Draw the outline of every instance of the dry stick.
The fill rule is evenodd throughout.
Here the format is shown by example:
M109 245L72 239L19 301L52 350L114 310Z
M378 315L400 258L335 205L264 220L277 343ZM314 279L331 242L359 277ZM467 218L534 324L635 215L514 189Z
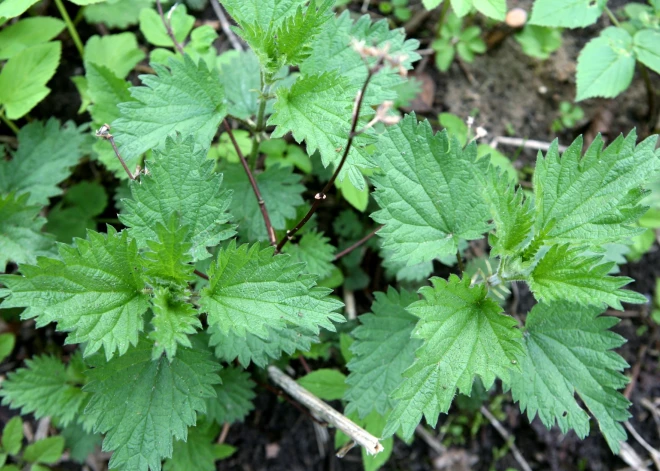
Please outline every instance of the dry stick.
M131 173L122 157L121 157L118 149L114 141L113 135L109 133L110 125L104 124L100 129L96 131L96 137L102 138L108 140L111 144L115 153L116 157L117 157L128 176L132 180L136 180L136 177Z
M650 455L658 471L660 471L660 452L652 447L634 428L629 421L624 422L624 426L633 437Z
M511 435L491 413L486 407L482 406L480 409L480 411L490 422L499 434L508 442L511 437ZM526 461L513 441L510 441L510 447L513 455L516 460L524 471L533 471L529 465Z
M229 422L225 422L221 431L221 433L217 441L218 445L224 443L227 437L231 423Z
M200 270L195 269L193 273L199 277L208 281L209 279L208 275L204 274L205 273L198 271Z
M378 439L318 398L297 383L278 368L274 366L269 366L268 371L269 377L279 386L285 390L288 394L299 402L307 407L314 413L335 427L340 430L358 444L364 447L369 455L374 455L384 450Z
M357 93L353 111L351 127L346 145L340 162L332 176L321 191L314 196L314 201L307 213L292 230L288 230L286 234L277 245L275 253L279 253L284 246L288 241L292 240L294 235L302 228L315 212L320 204L327 198L326 193L330 190L346 161L354 139L358 134L356 131L360 113L360 109L368 86L373 76L379 71L385 57L380 57L374 65L368 68L368 74L361 90Z
M243 47L231 28L227 18L218 0L212 0L211 4L214 11L219 20L222 29L232 45L233 48L242 52L244 50Z
M385 226L379 226L373 230L366 236L361 239L347 248L335 255L334 260L335 261L346 255L354 250L359 247L373 237L378 231Z
M160 16L162 22L166 29L168 35L172 41L175 47L181 55L184 55L184 51L183 47L177 40L171 27L170 21L165 18L160 0L156 0L157 4L157 9Z
M498 144L502 144L523 147L538 150L543 150L547 151L551 147L551 143L512 137L498 136L493 139L489 144L492 148L496 149ZM568 148L565 146L559 144L558 149L560 152L564 152Z
M263 198L258 187L257 183L241 150L234 136L231 128L226 119L222 122L238 155L242 165L247 175L254 192L264 220L271 245L276 247L277 243L276 235L270 220L268 212Z

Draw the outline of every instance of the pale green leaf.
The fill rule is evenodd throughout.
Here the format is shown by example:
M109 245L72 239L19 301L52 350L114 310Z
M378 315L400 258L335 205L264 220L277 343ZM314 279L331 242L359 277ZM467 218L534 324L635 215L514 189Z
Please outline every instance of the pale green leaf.
M197 341L194 349L179 348L176 356L171 363L164 357L152 362L151 355L153 347L150 342L142 340L137 347L131 348L125 355L100 364L89 372L89 381L84 390L93 394L86 409L85 414L98 414L95 431L105 434L103 445L104 451L113 451L109 466L114 469L136 471L161 470L161 460L172 456L172 439L186 440L189 426L195 425L198 412L206 412L206 398L214 397L213 385L220 381L216 373L219 367L212 359L211 355Z
M58 461L61 457L64 450L65 441L63 437L59 436L53 436L38 441L27 446L23 453L23 458L30 463L37 463L52 464Z
M76 239L77 247L59 245L60 260L40 257L36 265L24 265L20 268L24 276L0 275L0 281L8 287L11 293L2 303L2 308L17 307L27 307L22 315L23 319L37 318L37 328L56 321L58 330L68 332L67 343L86 343L84 355L90 355L104 346L106 358L111 358L116 350L121 355L127 351L129 345L137 343L138 334L143 328L142 314L148 309L147 295L142 292L144 285L140 278L136 243L128 239L126 232L118 235L110 225L106 236L89 230L88 240Z
M20 15L33 5L40 0L4 0L0 5L0 18L13 18Z
M10 25L0 31L0 60L8 59L24 49L39 44L45 43L54 38L65 28L65 24L62 20L55 18L43 16L43 17L26 18Z
M12 333L4 333L0 335L0 362L2 362L11 354L13 350L15 345L16 339L15 335Z
M118 77L110 70L105 66L96 64L92 62L86 62L85 66L90 98L92 104L89 111L96 126L100 127L104 124L109 124L121 116L118 106L121 103L128 102L133 100L129 91L130 83Z
M357 189L350 179L345 179L342 181L335 181L335 186L341 191L341 195L345 198L348 203L362 213L366 210L369 200L369 195L370 191L369 186L365 181Z
M152 359L156 360L165 353L169 361L173 361L179 345L185 347L193 347L188 336L196 333L197 329L202 329L202 325L197 316L197 312L192 305L173 296L167 289L160 288L155 291L152 303L154 316L151 321L154 330L149 333L149 338L154 341Z
M328 401L342 399L346 391L347 386L345 382L346 378L344 374L334 369L321 368L305 375L297 380L298 384L320 399Z
M330 239L315 231L311 231L304 234L297 243L289 243L283 249L283 253L289 253L296 262L302 262L306 264L304 272L316 275L321 279L329 276L333 268L334 254L336 249L329 243Z
M618 453L619 441L626 441L626 434L621 424L631 416L628 411L629 401L618 391L630 381L620 372L629 365L613 349L620 347L626 341L621 336L608 330L619 321L615 317L599 316L603 309L596 307L587 308L565 302L547 304L537 304L527 316L524 340L526 354L522 358L520 372L512 372L509 382L514 400L519 401L521 409L532 420L537 413L545 425L550 427L556 422L564 433L573 428L581 439L588 435L590 430L589 416L576 401L575 394L579 396L582 402L598 421L601 430L612 450Z
M250 374L241 368L235 367L227 367L219 372L222 383L214 386L216 397L207 399L207 417L219 424L242 422L254 407L252 400L257 396L254 392L255 384L250 378Z
M633 77L635 68L635 56L633 50L633 39L628 32L621 28L615 27L609 27L602 31L600 36L591 40L582 50L578 58L576 75L577 85L576 101L594 97L613 98L629 87Z
M58 40L25 48L16 54L5 64L0 73L0 105L5 107L7 118L12 120L21 118L31 110L50 93L50 89L45 86L54 74L59 64L61 52L61 44Z
M223 85L227 99L228 114L242 119L247 119L258 114L258 98L261 87L260 82L260 67L258 59L251 50L244 52L233 50L225 53L219 57L220 79ZM224 60L221 64L220 59Z
M268 338L268 328L280 329L297 326L318 334L321 327L331 331L336 330L332 322L344 322L344 316L335 312L343 303L327 297L331 290L324 288L315 287L316 276L303 273L303 265L292 260L290 256L284 254L274 255L274 247L261 249L258 244L237 246L233 240L229 246L219 252L217 260L208 273L210 283L201 291L200 304L202 311L206 312L209 326L217 325L223 333L232 331L241 336L251 333L264 339Z
M489 290L483 285L470 286L470 278L459 279L456 275L451 275L448 282L438 278L432 278L433 287L424 287L420 291L425 298L409 306L408 311L420 318L413 335L423 341L423 345L416 351L416 361L404 374L405 379L391 396L398 401L388 419L384 435L391 435L401 428L405 437L410 439L423 414L430 426L435 426L440 413L448 411L456 391L470 395L475 375L480 375L486 388L490 388L496 377L507 378L511 369L517 368L518 359L523 353L520 340L521 335L516 326L516 320L503 314L501 307L487 296Z
M150 8L155 2L155 0L106 0L105 2L91 5L82 10L85 18L88 23L102 23L111 28L115 28L126 29L128 26L139 23L139 16L141 11L146 8Z
M165 225L173 214L179 216L181 225L189 226L192 246L189 251L195 261L211 257L206 248L214 246L234 234L233 228L226 222L231 218L227 211L230 203L231 195L225 188L222 175L213 173L213 162L207 159L205 150L196 146L191 135L184 139L178 136L176 139L168 138L163 151L154 151L152 161L147 161L148 175L141 176L140 181L131 182L132 199L124 200L125 212L120 215L120 219L142 246L146 246L146 240L157 240L155 229L158 223Z
M127 160L135 158L152 148L162 148L167 136L172 136L177 133L184 135L193 134L197 143L203 147L208 148L226 112L223 88L216 71L210 71L203 60L197 65L186 55L183 62L173 59L169 61L169 70L162 65L152 64L157 75L141 75L143 87L132 88L130 92L136 102L123 103L119 106L122 116L112 123L115 136L121 155Z
M468 14L471 10L473 5L473 0L451 0L451 5L455 13L459 17L463 17Z
M450 139L446 131L435 134L426 120L418 124L415 115L408 115L397 125L388 127L377 143L376 160L383 174L374 175L371 179L376 189L373 195L381 209L371 215L373 219L385 226L376 234L383 238L383 248L394 251L392 261L405 260L408 265L413 265L457 252L459 239L480 239L489 228L489 208L480 191L481 185L478 175L486 171L488 163L486 159L476 160L476 145L472 144L463 149L456 139Z
M155 46L174 48L174 45L167 31L159 14L156 10L149 8L145 8L140 11L139 16L140 30L144 35L145 39L151 44ZM183 43L193 27L195 20L193 16L187 14L186 5L176 4L171 11L164 10L164 14L170 25L176 39L179 44Z
M83 392L80 385L68 374L65 365L58 359L51 356L44 355L34 357L26 361L26 366L9 373L0 390L3 405L16 409L20 408L23 415L32 414L38 419L48 416L56 418L61 425L65 426L77 417L88 398L88 394Z
M364 418L373 411L383 414L394 407L396 401L389 396L403 381L402 373L414 362L415 352L421 344L420 340L411 338L417 319L405 310L408 306L419 299L416 294L403 290L399 293L391 287L387 293L376 292L371 314L364 314L359 317L361 325L353 331L355 341L350 348L354 356L347 366L350 372L347 379L348 389L344 397L348 402L346 413L357 412L360 417Z
M595 23L602 13L608 0L536 0L533 5L532 13L528 23L535 25L553 27L567 27L571 28L584 27Z
M422 0L422 2L424 6L427 10L431 10L437 7L441 4L443 0Z
M562 43L561 29L526 24L524 28L518 33L515 36L516 41L520 44L524 53L530 56L543 60L548 59L552 53L559 49Z
M15 416L6 423L2 432L2 438L1 442L3 451L11 455L16 455L20 452L24 435L23 434L23 422L20 416Z
M29 193L28 204L39 204L46 205L49 198L61 194L62 190L57 185L70 175L70 168L76 165L82 156L82 150L84 139L83 128L77 128L73 122L67 122L61 128L58 120L51 118L46 123L35 121L26 125L19 131L18 136L19 147L10 161L0 160L0 192L5 193L15 192L19 194Z
M633 47L637 60L657 73L660 73L660 31L651 29L644 29L636 33L633 39L634 42Z
M586 306L596 306L601 307L605 304L616 309L623 310L621 302L634 303L647 303L646 297L632 291L619 289L634 280L627 277L613 277L607 275L615 264L612 262L599 264L602 256L583 256L581 248L572 248L568 245L553 245L533 269L529 277L530 288L538 300L547 303L555 301L566 300Z
M473 0L473 4L476 9L481 13L490 18L502 21L504 20L506 15L507 9L506 0Z
M90 62L106 67L119 78L125 78L128 74L139 62L145 58L145 53L139 48L135 34L130 32L119 33L121 34L100 36L95 35L90 37L85 44L84 50L83 61Z

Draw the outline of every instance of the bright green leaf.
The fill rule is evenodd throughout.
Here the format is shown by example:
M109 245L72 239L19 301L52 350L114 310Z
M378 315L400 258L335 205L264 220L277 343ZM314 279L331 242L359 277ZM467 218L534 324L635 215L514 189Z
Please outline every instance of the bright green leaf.
M651 29L645 29L636 33L633 39L634 42L633 49L637 59L642 63L657 73L660 73L660 31Z
M54 38L65 28L65 24L62 20L55 18L43 16L43 17L26 18L10 25L0 31L0 60L8 59L24 49L29 47L47 42Z
M441 4L443 0L422 0L422 2L424 6L427 10L431 10L437 7Z
M155 46L174 48L172 40L169 36L161 18L159 14L156 10L149 8L143 8L139 14L140 30L144 35L146 40L151 44ZM166 19L170 22L171 28L178 43L183 43L193 27L195 20L193 16L187 14L186 5L176 4L171 11L164 11Z
M314 371L302 377L297 380L298 384L319 398L327 401L341 399L344 395L347 387L345 383L346 376L337 370L323 368Z
M11 353L13 350L15 345L16 339L15 335L12 333L4 333L0 335L0 362L4 361Z
M507 9L506 0L473 0L473 4L476 9L481 13L490 18L502 21L504 20L506 15Z
M524 53L530 56L543 60L549 59L551 53L555 52L562 45L562 40L561 31L556 28L538 26L530 24L526 24L524 28L518 33L515 36L516 41L520 44Z
M143 254L145 272L152 285L161 285L173 287L187 288L188 283L194 279L194 266L190 264L193 260L189 253L191 246L189 228L181 225L178 214L172 213L165 223L157 222L154 229L158 240L147 240L147 246L151 249ZM164 299L159 303L163 306Z
M145 53L139 48L135 34L130 32L125 32L121 34L100 36L95 35L90 37L85 44L84 51L83 60L89 62L106 67L111 71L119 78L125 78L128 74L141 60L145 58Z
M111 28L115 28L126 29L128 26L139 23L139 16L141 11L146 8L150 8L155 2L155 0L106 0L105 2L91 5L82 10L85 18L88 23L103 23Z
M90 113L95 124L99 127L104 124L109 124L113 121L121 116L121 114L118 107L119 103L128 102L133 100L129 91L130 83L117 77L114 73L105 66L96 64L92 62L85 63L86 75L88 82L90 99L93 104L90 108Z
M65 441L63 437L59 436L53 436L38 441L27 446L23 454L23 458L27 461L33 463L53 464L60 459L64 450Z
M197 316L197 312L192 305L172 296L167 289L160 288L155 291L152 303L154 315L152 319L153 331L149 333L149 338L154 341L152 359L156 360L165 352L170 363L175 356L179 345L185 347L193 347L188 336L196 333L197 329L202 329L202 325Z
M533 5L532 13L528 24L543 26L554 27L566 27L571 28L584 27L595 23L602 13L608 0L536 0Z
M455 13L459 17L463 17L468 14L471 10L473 5L473 0L451 0L451 5Z
M20 15L33 5L40 0L4 0L0 5L0 18L4 17L8 19L13 18Z
M351 180L346 179L342 181L335 181L335 186L340 190L342 195L348 203L362 213L366 210L369 200L369 186L366 182L362 184L361 189L354 186Z
M3 450L4 451L11 455L17 455L21 450L23 438L23 422L20 416L14 416L6 423L2 432L2 438L1 442Z

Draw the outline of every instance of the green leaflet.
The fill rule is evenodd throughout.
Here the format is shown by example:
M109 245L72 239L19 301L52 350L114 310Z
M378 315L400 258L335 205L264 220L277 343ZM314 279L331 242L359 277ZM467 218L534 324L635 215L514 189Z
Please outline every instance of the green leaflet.
M521 371L512 373L509 382L514 400L519 401L522 412L526 411L531 421L537 413L545 425L550 427L556 422L565 434L571 428L583 439L590 431L589 416L576 402L575 392L596 419L611 449L616 453L619 449L619 443L627 438L621 423L631 416L627 410L629 403L617 390L623 388L630 380L620 373L628 364L613 349L621 346L625 341L622 337L608 330L619 321L613 317L599 316L603 309L599 307L583 307L563 301L558 303L536 305L527 317L524 341L525 355L521 357Z
M582 27L595 23L598 18L602 13L608 0L536 0L534 3L529 23L534 25L554 27L567 27L571 28Z
M195 424L198 412L206 412L206 399L215 395L213 385L220 381L216 372L219 367L200 342L196 342L195 349L179 348L171 364L164 356L152 362L151 357L153 345L143 339L137 346L130 349L126 354L99 365L88 373L90 382L83 389L93 395L84 413L98 416L94 431L105 434L103 450L114 451L109 466L114 469L136 471L161 471L161 459L172 457L172 439L186 440L188 427Z
M142 264L145 270L145 274L153 286L158 284L175 288L186 289L189 282L194 281L194 266L190 265L192 258L189 253L191 247L188 227L180 225L178 214L172 213L167 221L167 227L160 222L156 223L155 232L158 238L157 240L147 240L147 245L151 251L143 253L143 260Z
M371 215L373 219L384 226L377 234L383 238L383 249L393 250L392 261L406 261L407 265L413 265L439 257L457 254L459 239L472 240L482 238L489 228L489 208L481 193L482 184L479 175L487 172L488 159L476 159L476 145L470 145L463 150L456 139L450 140L446 131L434 134L428 121L417 123L416 115L408 115L397 125L388 127L377 143L377 164L383 172L371 178L376 190L373 195L381 209Z
M334 255L336 248L329 244L330 239L315 231L311 231L306 233L295 243L290 243L284 247L283 252L290 254L295 261L306 263L305 272L317 275L319 279L323 279L330 275L333 268Z
M36 265L24 265L20 268L24 276L0 275L0 281L9 288L10 294L1 304L3 308L26 307L22 319L36 318L37 328L56 321L58 330L68 332L67 343L86 343L85 356L90 355L103 347L107 359L111 359L116 350L121 355L138 342L138 334L143 328L142 316L148 307L147 295L142 292L144 285L140 278L137 246L134 241L129 240L126 231L119 234L109 225L107 235L89 231L87 240L77 239L75 247L59 245L60 260L48 258L39 258Z
M373 313L364 314L359 317L361 325L354 330L355 341L350 349L354 356L347 366L350 372L346 382L348 386L344 399L348 401L346 413L358 412L359 417L363 418L375 411L382 415L394 407L397 401L391 398L391 394L403 381L403 373L415 360L415 352L421 345L420 339L411 338L417 319L406 311L407 307L419 299L416 294L403 290L399 293L391 287L387 293L376 292L372 309Z
M164 352L171 363L175 356L179 345L189 348L193 347L188 336L196 333L197 329L201 329L202 325L198 318L198 313L193 305L176 298L166 289L160 288L155 291L152 306L154 315L152 319L153 331L149 333L149 337L154 343L152 354L152 360L157 360Z
M518 369L518 359L523 353L520 340L521 336L514 319L503 314L501 306L486 297L489 290L483 285L470 286L470 278L459 279L456 275L451 275L448 281L432 277L433 286L419 289L424 298L406 309L420 319L412 335L424 342L416 353L416 359L412 366L404 372L405 381L393 392L392 397L398 401L389 417L383 435L389 436L401 429L404 437L410 438L423 414L430 425L435 426L441 412L447 412L457 390L466 395L470 394L475 374L479 375L488 389L497 377L507 378L511 369Z
M219 372L222 383L214 386L216 397L207 399L207 410L206 414L209 419L214 421L218 424L230 423L243 421L254 407L252 401L257 396L254 392L255 384L250 378L250 374L241 368L235 367L227 367Z
M185 56L183 61L170 59L168 69L158 64L151 64L158 75L140 75L144 86L131 88L130 92L136 102L123 103L119 105L122 117L111 123L121 155L127 160L133 159L150 149L157 148L161 149L167 137L176 133L194 136L195 142L205 148L209 147L221 121L226 115L227 106L224 102L224 91L217 72L209 69L203 60L196 65L190 57Z
M128 74L139 62L145 58L145 53L138 46L137 40L134 33L126 32L121 34L100 36L93 36L88 39L85 45L83 58L85 62L89 62L106 67L111 71L119 78L125 78Z
M189 227L191 248L189 252L195 261L211 257L207 249L234 235L233 227L227 223L231 217L228 211L232 194L224 188L222 175L213 173L213 161L206 159L206 150L198 147L193 137L167 138L163 151L154 151L153 161L147 161L148 175L141 176L139 181L131 182L132 199L124 200L125 212L118 217L129 228L128 232L137 239L140 246L145 247L148 240L158 240L155 230L157 223L166 225L173 214L180 218L180 224Z
M155 3L155 0L107 0L104 2L90 5L83 9L83 13L88 23L103 23L111 28L117 28L124 29L130 25L137 24L139 20L139 15L143 8L148 8Z
M0 60L9 59L17 53L26 48L35 45L45 43L54 38L65 28L65 23L57 18L45 17L34 17L32 18L25 18L4 28L0 32Z
M318 334L321 327L331 331L335 330L333 322L344 322L344 316L335 312L343 303L327 297L331 290L315 286L316 276L303 273L303 265L292 260L290 256L282 254L273 256L274 247L261 249L258 243L251 246L246 244L238 247L233 240L228 247L219 252L217 260L208 273L210 283L201 292L200 304L202 311L207 313L209 326L216 326L223 333L233 332L240 336L250 333L267 340L269 333L269 328L280 329L296 326Z

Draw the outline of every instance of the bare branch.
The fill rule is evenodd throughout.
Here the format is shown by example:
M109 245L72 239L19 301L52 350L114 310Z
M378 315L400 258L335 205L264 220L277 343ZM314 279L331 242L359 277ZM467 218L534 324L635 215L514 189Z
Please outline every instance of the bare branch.
M499 434L507 441L508 441L512 438L508 431L501 424L492 414L486 407L482 406L480 409L480 411L490 422ZM513 441L514 440L510 440L510 446L511 450L514 457L521 467L523 471L532 471L531 468L520 452L520 451Z
M131 180L135 180L136 178L131 172L128 168L125 162L121 156L115 143L113 135L109 133L110 125L104 124L100 129L96 131L96 137L102 138L108 140L111 144L115 153L116 157L117 157L128 176Z
M361 239L347 248L335 255L334 259L335 261L346 255L354 250L359 247L373 237L383 226L379 226L373 230L366 236Z
M242 45L238 39L235 34L231 29L229 22L218 0L211 0L211 5L214 11L220 22L221 27L223 31L231 43L233 48L237 50L242 52L244 50Z
M178 52L182 55L184 55L184 51L183 47L177 40L171 26L169 19L165 18L160 0L156 0L158 13L159 13L161 20L166 29L168 36L169 36Z

